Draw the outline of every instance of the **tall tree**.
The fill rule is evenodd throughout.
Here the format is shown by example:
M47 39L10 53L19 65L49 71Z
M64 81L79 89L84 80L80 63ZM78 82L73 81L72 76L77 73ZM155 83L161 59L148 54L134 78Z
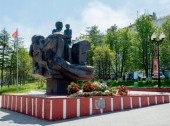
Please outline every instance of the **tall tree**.
M111 72L112 68L114 56L113 53L109 48L107 45L103 44L102 46L97 46L94 51L94 58L93 56L95 71L95 75L97 79L101 79L105 80L110 79L110 75L112 71Z
M140 43L139 50L141 54L140 57L141 62L142 66L145 71L147 79L149 79L150 75L151 75L152 59L153 45L151 41L151 36L153 32L154 29L152 20L150 16L145 14L143 14L143 15L139 17L136 21L136 27L138 34L138 38Z
M19 48L18 52L18 56L19 64L18 62L19 72L19 82L20 84L24 84L30 75L32 71L32 60L28 53L28 52L25 48L21 47L23 48Z
M160 52L161 56L160 59L161 57L161 63L164 67L166 69L170 69L170 59L169 61L170 57L170 16L168 16L166 20L163 24L162 26L164 34L166 35L166 37L164 41L161 45L161 54Z
M106 37L105 35L105 40L106 44L108 44L110 49L113 50L114 50L117 38L117 33L116 35L117 30L117 26L115 25L113 26L112 26L108 29L107 30Z
M98 28L99 27L95 25L91 27L87 27L86 32L87 33L86 36L88 36L89 40L92 44L94 46L100 45L102 42L103 35L102 34Z
M9 57L9 49L8 51L9 47L9 38L10 38L8 33L5 29L5 27L0 34L1 39L0 40L0 61L1 67L0 65L1 69L1 88L4 84L4 77L5 69L8 67L6 65L8 61Z
M131 44L131 39L130 41L131 37L130 39L131 36L130 36L128 28L126 28L118 30L118 40L117 40L119 44L119 53L118 57L119 55L118 59L119 73L120 71L119 76L120 78L124 77L122 76L125 75L126 67L129 67L127 66L127 62L130 58Z
M119 49L119 45L117 39L117 26L115 25L113 26L111 26L107 31L107 33L105 37L105 43L108 44L110 49L115 52L115 78L117 81L118 75L118 61Z
M87 27L86 31L86 35L82 35L78 38L81 40L85 40L84 39L88 40L91 44L91 51L90 49L87 53L87 64L92 66L94 65L93 62L94 51L95 47L102 44L103 40L103 35L98 28L99 27L95 25L91 27Z

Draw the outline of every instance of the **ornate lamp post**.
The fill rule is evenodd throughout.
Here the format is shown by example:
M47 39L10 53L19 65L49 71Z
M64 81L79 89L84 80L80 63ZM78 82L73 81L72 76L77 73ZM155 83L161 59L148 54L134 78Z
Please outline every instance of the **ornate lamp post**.
M151 37L151 39L157 46L157 54L158 68L158 79L157 77L158 81L158 87L161 88L160 74L160 63L159 54L160 56L159 48L160 44L161 44L165 37L165 34L163 33L159 34L153 33Z

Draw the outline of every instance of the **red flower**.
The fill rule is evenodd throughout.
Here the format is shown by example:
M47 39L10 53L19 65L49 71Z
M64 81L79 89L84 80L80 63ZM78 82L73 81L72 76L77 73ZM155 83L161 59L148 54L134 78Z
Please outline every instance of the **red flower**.
M93 89L95 89L93 84L89 82L87 82L83 84L83 91L86 92L91 92L95 90Z
M72 82L68 87L67 89L69 94L72 94L77 92L81 89L80 88L76 83Z

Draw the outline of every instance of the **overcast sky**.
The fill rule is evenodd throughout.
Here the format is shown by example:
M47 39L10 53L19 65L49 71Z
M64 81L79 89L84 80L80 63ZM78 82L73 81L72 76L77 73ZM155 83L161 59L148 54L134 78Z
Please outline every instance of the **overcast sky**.
M86 27L97 25L102 32L104 32L111 26L115 24L120 28L128 25L134 22L137 17L137 10L139 15L145 12L151 14L156 11L157 17L165 16L170 14L170 1L168 0L109 0L0 0L0 31L4 28L11 34L18 28L20 37L24 37L24 44L27 49L31 43L31 38L34 34L38 34L42 35L46 37L50 34L52 29L55 28L55 21L62 21L64 25L69 22L73 31L73 39L78 36L85 31Z

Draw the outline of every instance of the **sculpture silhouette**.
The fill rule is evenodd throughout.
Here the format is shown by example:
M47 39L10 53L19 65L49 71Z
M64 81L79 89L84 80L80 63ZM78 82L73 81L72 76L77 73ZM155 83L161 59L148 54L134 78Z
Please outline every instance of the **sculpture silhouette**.
M62 29L62 22L59 23L56 23L56 29L52 30L55 31L54 33L45 38L42 36L38 35L34 35L32 38L32 43L30 47L30 51L29 53L33 60L33 74L36 76L43 78L47 80L47 86L46 93L49 94L66 95L67 93L67 87L70 83L71 81L90 80L93 78L93 67L84 65L86 64L86 53L90 48L90 43L87 41L82 41L78 42L75 44L73 44L72 48L67 48L68 50L66 51L66 43L68 46L71 41L72 32L66 24L66 31L65 29L64 35L60 33L59 33ZM68 54L70 51L70 55Z

